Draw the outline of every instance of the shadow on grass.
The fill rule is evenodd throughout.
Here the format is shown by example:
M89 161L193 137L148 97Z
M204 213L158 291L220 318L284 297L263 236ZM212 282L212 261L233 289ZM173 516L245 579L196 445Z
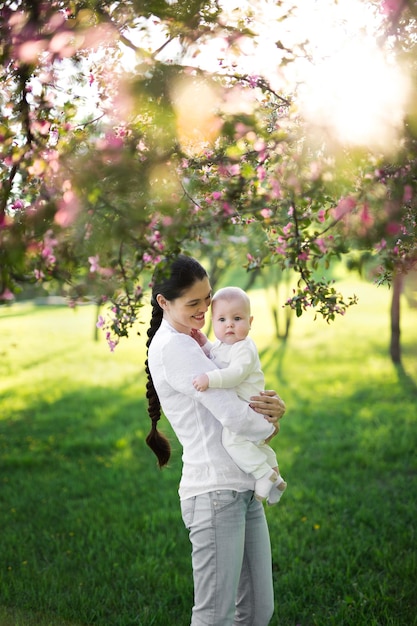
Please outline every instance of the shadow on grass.
M36 402L12 420L0 420L1 483L0 498L0 526L2 530L0 549L0 606L12 607L45 615L45 621L32 623L55 625L65 620L83 624L142 625L177 623L177 615L190 610L192 595L188 539L180 517L177 489L180 454L176 449L173 465L162 473L157 468L155 458L144 442L149 423L143 400L131 401L120 391L90 388L74 394L68 394L54 403Z
M287 378L283 365L287 354L287 349L288 343L286 340L282 340L272 347L267 348L259 351L259 357L262 364L262 367L265 373L272 370L276 375L279 381L286 384ZM279 393L279 389L275 390Z
M284 624L318 625L385 624L395 626L415 622L417 605L413 582L417 575L417 559L415 549L415 518L417 514L417 464L415 454L417 439L416 388L412 378L385 362L383 366L391 375L384 379L384 372L375 367L373 353L352 371L353 365L329 359L327 368L325 350L321 363L315 354L291 355L296 361L288 370L281 393L287 404L287 415L282 425L280 437L273 441L288 488L278 509L267 510L273 543L275 580L280 601L277 606L278 622ZM299 385L298 368L314 371L311 387ZM284 364L278 363L278 372Z
M9 626L55 626L66 622L87 626L160 626L189 623L192 594L190 547L180 516L177 489L180 473L181 451L164 418L160 427L171 436L174 450L171 466L160 473L144 441L149 425L144 398L133 399L124 388L87 387L50 402L34 399L29 407L0 422L0 525L2 532L0 547L0 606L19 609ZM338 372L336 363L314 374L316 389L305 382L302 388L295 374L300 366L315 367L313 362L299 360L286 372L287 346L267 350L262 356L265 367L278 389L288 404L288 415L280 437L274 441L283 474L290 485L279 506L267 509L272 539L277 600L276 622L284 626L379 624L394 626L413 623L416 610L414 591L417 568L415 549L415 525L417 493L415 452L417 441L414 388L402 383L356 376L349 387L345 370ZM19 621L21 615L44 621Z
M407 373L402 363L394 365L397 372L399 382L400 382L405 392L411 394L415 397L417 397L417 385L411 375Z

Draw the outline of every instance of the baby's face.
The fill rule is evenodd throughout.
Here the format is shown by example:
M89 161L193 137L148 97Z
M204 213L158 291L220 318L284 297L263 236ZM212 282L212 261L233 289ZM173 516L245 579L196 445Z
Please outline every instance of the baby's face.
M212 317L213 329L216 337L224 343L231 345L246 338L250 330L253 317L250 315L250 311L246 302L239 298L234 298L230 299L220 299L214 302L212 306Z

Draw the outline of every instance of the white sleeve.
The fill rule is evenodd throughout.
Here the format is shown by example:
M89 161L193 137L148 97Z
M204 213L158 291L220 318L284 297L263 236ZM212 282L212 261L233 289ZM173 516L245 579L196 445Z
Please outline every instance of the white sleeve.
M210 352L213 346L213 343L209 340L207 339L206 343L202 346L202 349L206 356L209 357L210 357Z
M257 365L258 358L257 354L248 342L241 341L233 345L230 355L230 363L227 367L207 372L209 380L209 388L216 388L229 389L235 387L244 381Z
M162 348L162 360L166 379L172 388L179 393L190 397L195 401L203 404L220 423L234 432L254 441L267 438L274 432L274 426L266 420L264 416L252 410L247 403L239 399L234 389L208 389L203 392L199 392L194 388L192 381L196 374L216 369L215 364L206 357L198 344L192 338L185 335L178 335L170 339Z

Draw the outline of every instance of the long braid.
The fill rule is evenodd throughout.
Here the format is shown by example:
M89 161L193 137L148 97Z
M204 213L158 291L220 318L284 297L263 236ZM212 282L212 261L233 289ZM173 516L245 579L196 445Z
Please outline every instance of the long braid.
M157 430L157 423L161 416L161 405L152 380L148 365L148 359L145 360L145 370L148 378L146 386L146 395L148 402L148 413L152 422L151 429L146 439L147 444L157 457L159 466L161 468L168 463L171 452L170 444L167 438ZM161 324L163 312L156 301L153 301L152 316L150 326L147 332L148 338L146 345L148 349L156 332Z
M157 301L158 294L163 295L170 302L177 298L197 280L201 280L208 275L205 270L196 259L182 254L169 256L156 267L153 275L152 288L152 317L148 331L147 350L147 356L152 341L161 324L163 317L163 311ZM146 395L148 402L148 412L152 423L150 431L146 439L147 444L157 457L160 468L168 463L171 453L171 448L168 440L157 428L157 424L161 416L161 404L155 388L146 358L145 369L147 376Z

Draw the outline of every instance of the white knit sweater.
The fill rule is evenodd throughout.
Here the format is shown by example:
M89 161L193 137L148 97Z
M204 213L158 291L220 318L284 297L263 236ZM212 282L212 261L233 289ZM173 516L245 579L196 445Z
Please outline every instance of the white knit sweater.
M197 392L191 382L197 374L216 368L215 364L207 358L195 340L190 336L178 332L163 320L150 345L148 355L149 369L164 412L172 427L183 449L183 467L179 490L180 499L185 499L199 494L222 489L230 489L238 491L252 490L254 486L254 479L239 469L222 446L221 439L222 427L226 426L235 432L255 442L269 437L274 431L274 427L261 415L253 411L246 402L239 399L234 389L208 389L204 392Z

